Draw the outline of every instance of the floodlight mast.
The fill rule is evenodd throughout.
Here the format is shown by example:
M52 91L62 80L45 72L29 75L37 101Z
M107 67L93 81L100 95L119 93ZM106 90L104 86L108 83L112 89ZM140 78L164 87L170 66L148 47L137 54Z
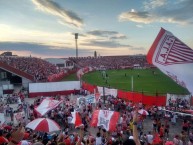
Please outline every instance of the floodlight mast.
M78 46L77 42L78 38L78 33L75 33L75 38L76 50L76 58L78 58Z

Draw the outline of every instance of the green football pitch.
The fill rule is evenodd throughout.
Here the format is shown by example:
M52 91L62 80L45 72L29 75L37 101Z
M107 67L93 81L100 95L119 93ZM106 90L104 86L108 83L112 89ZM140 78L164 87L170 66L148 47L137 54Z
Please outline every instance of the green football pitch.
M128 69L124 70L108 70L106 71L107 77L103 77L104 73L100 71L91 72L83 76L82 80L86 82L94 85L107 87L119 89L127 91L131 91L132 89L132 77L133 79L133 91L136 92L143 92L144 94L151 95L164 95L168 93L179 94L189 94L188 90L182 87L177 84L170 78L157 69L136 69L130 70L132 69Z

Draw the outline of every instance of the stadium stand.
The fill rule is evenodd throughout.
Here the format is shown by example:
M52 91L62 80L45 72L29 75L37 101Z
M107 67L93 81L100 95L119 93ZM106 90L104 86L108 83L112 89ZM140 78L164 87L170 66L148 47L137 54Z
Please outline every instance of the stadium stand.
M33 76L34 81L43 81L43 82L47 81L48 76L59 73L59 72L55 66L48 62L42 59L33 57L23 57L11 56L9 57L4 56L0 57L0 63L4 65L5 66L10 67L15 70L18 70L19 73L24 72L25 74L29 74L29 75ZM21 76L23 76L22 73Z
M93 57L88 57L70 58L71 62L72 60L76 65L77 66L81 68L85 67L89 67L100 68L111 69L117 69L134 68L136 66L137 66L141 68L148 67L153 67L153 66L148 64L146 60L146 56L144 55L139 55L135 56L107 56Z

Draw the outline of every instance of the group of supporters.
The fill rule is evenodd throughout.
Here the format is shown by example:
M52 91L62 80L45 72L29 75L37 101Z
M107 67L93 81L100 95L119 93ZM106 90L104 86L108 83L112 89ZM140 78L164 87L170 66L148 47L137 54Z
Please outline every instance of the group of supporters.
M177 127L171 122L174 114L170 114L170 116L164 111L157 106L145 106L141 103L127 102L118 98L110 97L104 103L101 99L95 104L83 104L80 106L78 106L71 101L70 97L66 96L65 95L63 104L52 110L47 113L45 116L54 120L62 127L62 131L59 133L46 133L34 131L26 128L25 130L18 126L12 124L6 123L1 123L0 140L0 144L20 144L24 145L35 144L56 145L54 144L67 145L77 145L81 144L90 145L119 145L126 144L130 145L134 144L155 145L160 145L164 144L169 145L192 145L193 143L192 118L188 119L183 117L181 118L176 115L177 124L181 123L181 131L173 133L170 131L172 127ZM107 110L116 111L120 113L120 118L117 124L116 130L110 132L106 130L101 126L97 128L92 128L90 125L91 120L93 111L97 109L102 110ZM44 97L39 97L41 98L36 99L33 104L28 104L21 98L22 102L18 106L17 111L24 111L27 117L23 117L18 120L20 125L21 126L25 127L26 124L35 119L39 117L34 108L40 104ZM83 125L85 125L75 130L73 123L71 124L72 117L71 113L75 110L80 113ZM1 112L5 112L6 118L13 117L8 110L7 112L7 108L10 108L9 104L4 104L4 110L1 109ZM146 109L149 115L141 115L135 111L141 109ZM151 122L152 126L150 126L147 131L146 122ZM56 96L52 98L60 101L61 96ZM15 136L15 132L22 135L20 136Z
M82 68L90 66L94 68L100 68L102 67L108 69L132 68L136 66L134 65L137 65L137 67L142 67L140 68L147 67L152 67L152 65L149 65L146 60L146 56L142 55L143 56L108 56L92 57L88 57L70 58L70 60L71 60L80 67Z
M33 57L28 57L8 56L1 56L0 58L0 62L4 63L13 67L19 70L27 73L33 76L35 81L48 81L48 77L54 74L60 74L58 73L64 70L58 70L57 67L50 63L42 59ZM70 60L76 64L76 66L83 68L84 67L91 66L94 68L116 69L125 68L132 68L136 65L141 68L148 67L153 67L146 62L146 56L104 56L102 57L86 57L74 58L70 58Z
M5 56L1 56L0 58L0 62L5 63L19 70L27 73L33 76L35 81L47 81L47 77L50 75L59 73L55 65L52 64L42 59L33 57L25 57L9 56L11 57Z

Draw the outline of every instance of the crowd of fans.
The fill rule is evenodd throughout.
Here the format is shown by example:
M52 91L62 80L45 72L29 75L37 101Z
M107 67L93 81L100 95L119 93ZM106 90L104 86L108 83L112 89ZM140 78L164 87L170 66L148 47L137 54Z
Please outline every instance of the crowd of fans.
M89 57L69 58L69 59L74 62L76 67L82 68L90 66L94 68L101 69L99 68L108 69L118 69L133 68L137 67L138 68L143 68L152 67L152 65L149 65L146 60L146 56L142 55L138 55L140 56L109 56L93 57ZM48 76L50 76L54 74L58 74L58 73L63 70L58 70L56 66L42 59L33 57L27 57L7 56L0 56L0 62L7 64L19 70L27 73L33 76L35 81L46 81L48 80Z
M84 57L74 58L70 58L77 66L82 68L90 66L91 67L97 68L114 69L118 69L131 68L138 67L142 68L147 67L152 67L152 65L149 65L146 60L146 56L144 55L140 55L138 56L109 56L91 57Z
M19 70L27 73L33 76L35 81L47 81L47 77L50 75L58 73L58 70L55 65L52 64L42 59L33 57L25 57L9 56L11 57L5 56L1 56L0 58L0 62L6 63L7 64Z
M99 102L95 104L81 104L81 106L77 106L71 103L71 98L67 96L63 96L64 103L47 113L45 117L50 118L54 120L62 127L62 131L59 133L46 133L34 131L26 128L23 134L23 138L17 139L19 138L14 136L14 130L18 133L17 128L21 134L21 129L19 126L15 126L11 124L1 125L0 138L0 144L14 144L9 142L14 139L14 141L21 142L20 144L25 145L35 144L40 145L83 145L81 144L90 145L120 145L124 144L131 145L135 144L140 145L140 144L149 145L193 145L193 132L192 128L193 122L192 118L187 119L183 117L179 117L174 113L169 113L157 106L146 106L140 102L138 103L134 103L130 101L126 101L110 96L106 99L105 104L103 100L99 99ZM96 128L94 134L90 132L90 123L92 116L92 112L96 109L118 111L120 114L120 119L118 123L115 131L111 132L107 131L101 127ZM38 118L38 114L34 110L35 106L38 106L45 97L40 97L34 101L32 105L26 103L23 98L18 106L17 111L24 111L27 117L19 118L20 125L24 126L31 121L36 118ZM75 110L81 114L82 122L85 126L75 130L73 125L70 121L72 118L71 113ZM1 111L5 112L5 115L12 118L12 114L8 111L10 107L7 103L2 106ZM171 133L171 128L176 126L176 122L181 125L181 131ZM139 109L145 109L149 114L148 116L144 115L140 115L135 111ZM147 122L151 122L152 126L147 130L146 125ZM62 96L58 95L52 98L59 100L63 97ZM81 95L86 95L87 91L81 90ZM173 123L173 118L175 118L175 123ZM171 134L176 134L172 137ZM11 135L13 131L13 135Z

